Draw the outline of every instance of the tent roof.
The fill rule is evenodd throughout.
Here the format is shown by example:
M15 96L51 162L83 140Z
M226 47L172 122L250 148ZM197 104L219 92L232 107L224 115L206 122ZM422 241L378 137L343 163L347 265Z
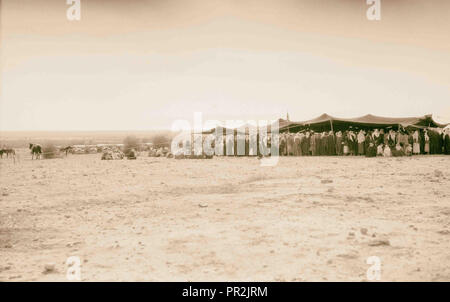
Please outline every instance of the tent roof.
M376 116L369 114L360 117L352 118L341 118L332 116L325 113L311 120L296 122L280 118L278 120L278 127L280 132L286 131L293 128L297 129L302 128L311 127L309 128L326 129L331 128L331 124L332 122L335 129L345 129L351 126L353 127L370 128L379 128L396 127L400 125L405 128L408 127L422 128L429 127L438 127L442 128L446 126L445 124L441 124L434 121L431 114L417 117L405 117L397 118ZM240 132L250 128L257 130L258 128L255 124L247 123L246 124L236 125L237 127L226 128L224 125L217 125L216 127L203 131L203 133L213 133L217 127L225 131L231 131L236 130ZM269 129L274 129L276 123L271 123Z
M438 123L433 120L432 115L427 115L416 117L406 117L400 118L384 117L368 114L360 117L352 118L342 118L334 117L325 113L311 120L296 122L291 122L282 126L280 125L280 130L286 130L292 128L312 126L320 126L326 124L331 124L331 122L336 125L347 126L372 127L383 127L396 126L400 125L404 127L413 126L420 126L424 127L428 126L433 127L445 127L446 125Z

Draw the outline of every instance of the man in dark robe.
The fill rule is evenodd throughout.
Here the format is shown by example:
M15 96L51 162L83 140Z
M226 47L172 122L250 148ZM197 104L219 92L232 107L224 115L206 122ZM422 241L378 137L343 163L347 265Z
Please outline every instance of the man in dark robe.
M372 137L372 132L370 131L369 130L365 136L364 144L364 148L366 154L368 152L368 150L370 143L374 144Z
M367 147L366 146L365 152L366 150L365 155L367 157L376 157L377 153L377 149L376 145L375 140L372 135L368 134L366 137L365 143Z
M381 129L377 140L376 143L377 146L383 144L384 144L384 129Z
M424 153L425 147L425 138L424 131L419 131L419 136L420 150L420 154L424 154L425 152Z
M447 133L444 132L444 152L446 155L450 155L450 131L445 132Z
M441 154L443 153L444 141L444 133L439 133L438 139L439 141L438 145L439 145L438 151L439 153L437 154Z
M430 140L430 154L441 154L442 152L442 147L440 138L440 134L436 131L434 130L430 130L428 134L429 134Z
M294 140L293 133L288 133L287 142L287 150L288 156L293 156L294 154Z
M223 135L222 138L223 142L222 146L223 144L223 154L221 155L226 156L227 156L226 149L227 140L226 135Z

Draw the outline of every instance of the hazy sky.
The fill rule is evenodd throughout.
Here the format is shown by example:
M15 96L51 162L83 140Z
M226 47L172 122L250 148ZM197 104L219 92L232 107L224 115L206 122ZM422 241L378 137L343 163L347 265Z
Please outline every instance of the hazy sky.
M1 77L0 130L105 130L170 128L175 119L193 119L193 111L202 111L205 119L276 119L289 113L292 120L305 120L326 113L341 117L354 117L369 113L388 116L412 116L432 113L441 121L450 121L450 0L381 0L381 21L368 21L366 17L366 0L97 0L81 0L81 21L68 21L66 17L67 0L1 0Z

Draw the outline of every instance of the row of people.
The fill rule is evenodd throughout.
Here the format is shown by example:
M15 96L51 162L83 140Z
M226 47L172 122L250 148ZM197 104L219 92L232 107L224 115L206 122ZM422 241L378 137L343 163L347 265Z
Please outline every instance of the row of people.
M390 130L385 133L383 129L380 130L376 129L367 131L363 130L355 131L351 129L346 131L328 132L321 132L307 131L295 133L286 133L280 134L280 155L285 156L332 155L358 155L375 156L378 154L388 155L389 151L384 151L388 147L392 154L404 155L421 154L450 154L450 133L446 132L441 129L432 130L430 129L417 129L413 131L400 130L398 131ZM383 148L383 152L379 149Z
M366 130L355 130L351 128L345 131L316 132L309 130L293 133L279 133L279 156L311 156L344 155L364 155L370 157L379 155L388 156L397 156L417 154L450 154L450 131L445 132L440 129L419 129L411 131L401 130L397 131L391 130L386 132L382 129ZM240 134L238 135L226 135L222 136L221 146L215 146L216 142L215 136L211 137L208 144L213 149L214 155L239 156L268 156L271 149L271 135L266 135L260 139L260 134ZM185 142L181 143L179 152L183 153L187 150L191 150L192 154L198 154L193 151L195 145L204 150L206 136L197 136L191 140L187 139ZM195 139L201 139L196 144Z

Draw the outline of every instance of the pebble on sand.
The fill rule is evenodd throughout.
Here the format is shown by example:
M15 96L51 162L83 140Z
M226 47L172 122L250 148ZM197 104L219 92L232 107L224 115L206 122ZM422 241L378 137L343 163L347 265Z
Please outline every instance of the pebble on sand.
M385 239L381 239L379 240L374 240L369 242L368 245L371 246L390 246L390 244L389 240Z
M328 179L325 179L321 180L321 182L322 184L333 183L333 180Z
M56 268L54 263L49 263L45 264L43 273L46 274L54 273L56 272Z
M448 230L441 230L436 233L438 233L442 235L450 235L450 231Z

